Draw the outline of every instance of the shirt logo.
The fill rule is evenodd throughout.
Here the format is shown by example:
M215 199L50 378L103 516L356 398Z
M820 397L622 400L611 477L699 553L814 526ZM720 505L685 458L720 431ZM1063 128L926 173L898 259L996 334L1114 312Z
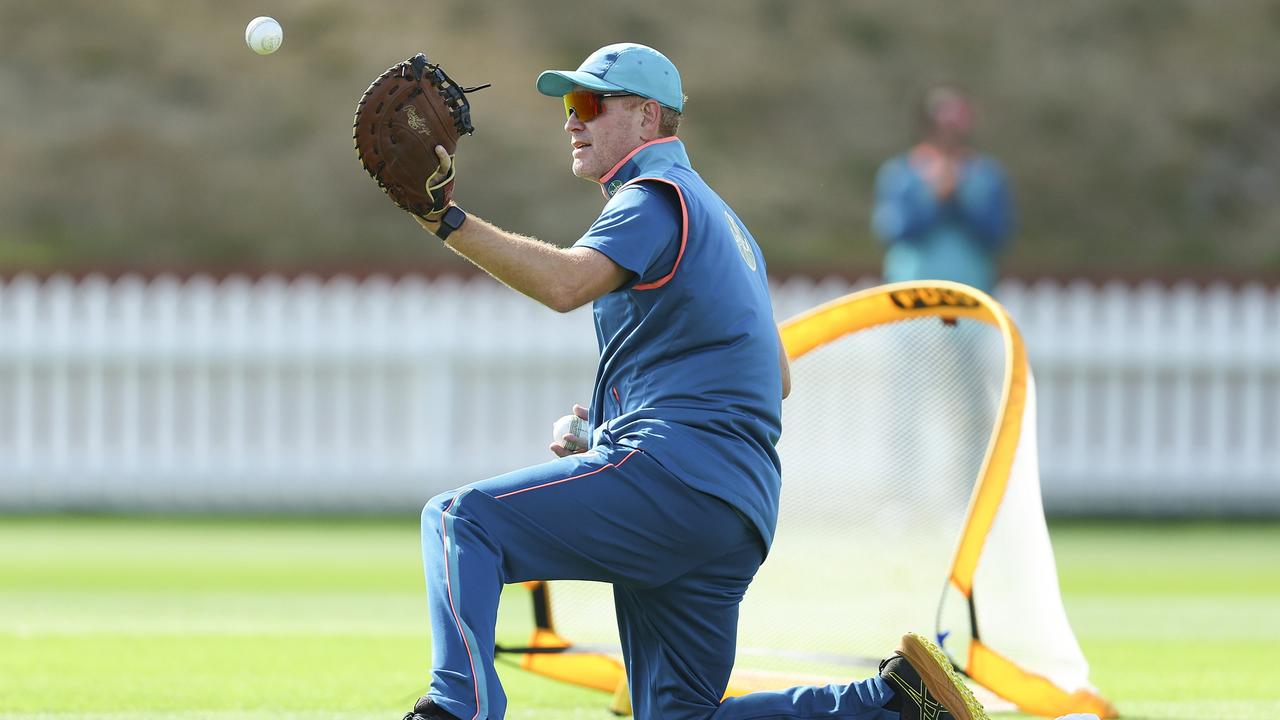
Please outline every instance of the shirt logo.
M727 224L742 258L751 271L757 271L756 258L750 243L748 241L744 232L738 225L728 211L724 213Z
M608 184L607 189L609 196L614 196L624 183L620 180L615 179Z

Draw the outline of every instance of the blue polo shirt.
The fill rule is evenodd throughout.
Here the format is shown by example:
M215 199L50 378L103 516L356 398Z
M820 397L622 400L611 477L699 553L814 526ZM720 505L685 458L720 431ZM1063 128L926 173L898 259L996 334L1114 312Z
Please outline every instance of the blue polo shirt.
M601 214L576 245L597 250L634 275L624 287L600 297L592 307L601 356L590 414L598 440L643 450L692 488L719 497L732 505L757 528L767 547L775 529L780 485L780 464L774 447L780 435L781 399L780 349L762 254L740 219L689 167L682 143L672 137L644 145L601 182L609 199Z

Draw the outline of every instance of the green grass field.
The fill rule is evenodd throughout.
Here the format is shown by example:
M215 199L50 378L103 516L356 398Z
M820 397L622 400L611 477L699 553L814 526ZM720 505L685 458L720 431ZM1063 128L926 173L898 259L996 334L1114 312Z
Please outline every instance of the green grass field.
M425 685L429 641L415 520L25 518L0 516L0 719L23 718L348 718L400 718ZM1068 613L1093 667L1093 678L1129 718L1268 720L1280 716L1280 524L1167 524L1100 522L1051 525ZM605 696L534 677L513 667L502 668L513 718L608 718Z

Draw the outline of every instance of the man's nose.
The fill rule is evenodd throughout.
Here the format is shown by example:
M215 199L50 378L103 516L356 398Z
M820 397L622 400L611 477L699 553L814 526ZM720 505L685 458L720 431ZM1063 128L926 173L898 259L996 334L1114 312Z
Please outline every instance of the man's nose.
M566 120L564 127L565 131L571 133L575 130L585 129L585 124L577 116L576 112L570 111Z

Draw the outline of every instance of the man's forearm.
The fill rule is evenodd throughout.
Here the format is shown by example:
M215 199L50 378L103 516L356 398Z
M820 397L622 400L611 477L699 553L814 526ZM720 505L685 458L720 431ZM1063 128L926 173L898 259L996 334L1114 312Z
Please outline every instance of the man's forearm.
M564 280L566 276L566 259L562 257L562 249L536 239L507 232L475 216L469 216L463 226L449 236L445 243L451 249L505 284L553 309L564 311L564 306L568 301Z
M451 249L508 286L559 312L568 312L619 286L626 276L612 277L608 274L617 268L603 267L593 251L580 248L564 249L539 240L506 231L472 214L444 243ZM432 233L440 225L419 219L419 223Z

